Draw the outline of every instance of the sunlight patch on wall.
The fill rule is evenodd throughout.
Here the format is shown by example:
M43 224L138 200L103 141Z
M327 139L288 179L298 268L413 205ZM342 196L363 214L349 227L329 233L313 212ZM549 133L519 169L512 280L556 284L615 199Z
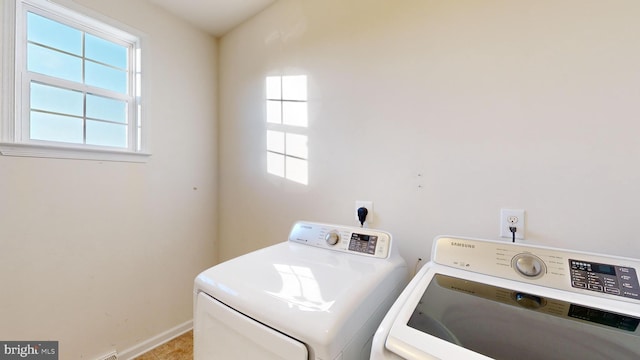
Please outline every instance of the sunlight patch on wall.
M301 184L308 185L308 138L306 131L308 124L307 91L307 78L304 74L295 76L270 76L266 78L266 96L267 150L267 173L281 177Z

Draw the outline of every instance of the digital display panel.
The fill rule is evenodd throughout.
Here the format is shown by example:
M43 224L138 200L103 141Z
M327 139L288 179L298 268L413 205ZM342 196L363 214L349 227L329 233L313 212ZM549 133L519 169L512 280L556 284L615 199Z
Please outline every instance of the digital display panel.
M378 237L374 235L368 235L364 234L352 233L352 235L349 244L349 250L355 251L368 254L374 255L375 253L376 245Z
M605 264L594 263L578 260L570 260L570 264L573 269L578 270L598 273L602 274L616 276L616 271L614 266Z
M369 235L359 234L354 234L358 240L362 241L366 241L368 242L370 237Z
M597 264L593 263L592 266L593 271L599 273L610 275L614 275L616 274L614 266L601 264Z

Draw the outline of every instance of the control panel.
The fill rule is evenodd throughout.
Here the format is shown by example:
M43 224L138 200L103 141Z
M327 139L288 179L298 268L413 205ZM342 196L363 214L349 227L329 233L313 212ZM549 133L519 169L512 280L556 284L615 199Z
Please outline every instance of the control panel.
M388 258L391 247L391 235L386 232L378 230L344 226L309 222L298 222L294 224L289 236L289 241L331 250L378 258Z
M442 236L435 239L432 258L435 263L493 276L516 280L553 288L605 297L614 297L621 300L636 302L640 302L640 287L638 277L638 269L640 269L640 260L524 244L496 241Z
M571 281L571 285L575 288L587 289L587 290L631 298L640 299L640 287L635 269L630 267L596 263L577 259L569 259Z

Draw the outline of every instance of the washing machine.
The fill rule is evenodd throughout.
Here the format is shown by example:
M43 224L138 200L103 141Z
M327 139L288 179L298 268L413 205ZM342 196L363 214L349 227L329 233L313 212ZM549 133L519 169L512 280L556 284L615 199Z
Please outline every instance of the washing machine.
M634 360L640 358L640 287L638 281L639 260L524 244L443 236L434 240L431 261L420 269L386 315L374 337L371 359L465 359L469 360L490 359L599 359Z
M384 316L409 280L408 270L405 262L399 255L391 235L386 231L301 221L294 224L286 241L224 262L204 271L196 277L194 287L194 360L226 359L345 360L369 358L373 335Z

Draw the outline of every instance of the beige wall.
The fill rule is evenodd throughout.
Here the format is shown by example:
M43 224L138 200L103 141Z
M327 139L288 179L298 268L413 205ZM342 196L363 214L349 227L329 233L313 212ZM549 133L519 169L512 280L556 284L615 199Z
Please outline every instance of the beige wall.
M216 40L143 1L115 0L75 0L81 4L146 33L143 59L145 108L151 127L152 157L147 164L28 158L0 156L0 340L56 340L60 342L61 359L93 359L114 349L122 351L192 319L192 289L194 276L215 262L217 182L216 65L217 49Z
M284 239L292 223L298 219L354 224L354 200L373 200L377 221L376 225L393 233L410 265L430 253L431 239L439 233L497 239L500 208L524 208L527 212L527 242L640 258L640 245L635 227L640 218L640 39L640 1L546 0L455 0L334 0L314 1L280 0L260 15L223 37L220 42L220 209L219 218L220 258L225 259ZM307 75L309 79L309 186L303 186L277 179L265 172L264 76L277 75Z

